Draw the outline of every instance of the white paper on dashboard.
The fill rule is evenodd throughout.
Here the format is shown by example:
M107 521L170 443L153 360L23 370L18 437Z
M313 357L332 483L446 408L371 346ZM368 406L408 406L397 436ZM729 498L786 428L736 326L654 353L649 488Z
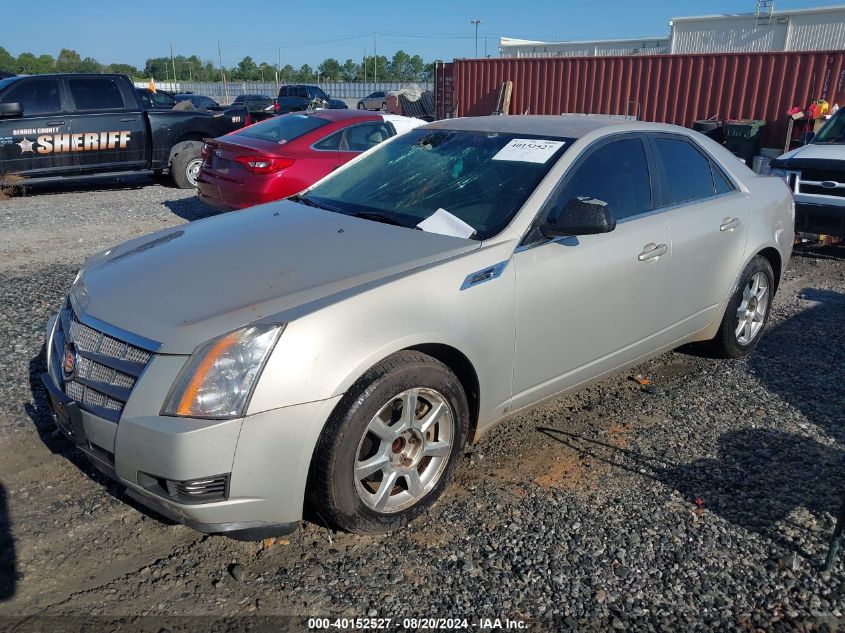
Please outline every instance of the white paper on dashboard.
M545 163L561 147L566 144L564 141L537 139L513 139L491 158L497 160L539 163Z
M417 227L427 232L435 233L463 238L468 238L475 233L475 229L457 217L440 207L430 216L417 224Z

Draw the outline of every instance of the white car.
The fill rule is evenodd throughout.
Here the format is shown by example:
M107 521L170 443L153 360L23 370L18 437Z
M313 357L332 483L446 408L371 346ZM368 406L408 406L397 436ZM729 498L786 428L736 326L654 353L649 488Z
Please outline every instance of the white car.
M126 243L92 257L82 269L61 312L49 325L45 382L60 427L100 469L123 483L138 501L199 530L252 539L285 532L299 524L307 497L325 520L350 531L375 532L399 528L430 506L445 489L465 446L515 412L684 344L697 343L717 356L735 358L751 353L763 335L773 297L791 253L794 221L791 194L779 179L755 175L722 147L699 133L672 126L600 118L502 116L444 120L387 139L293 198L170 228Z

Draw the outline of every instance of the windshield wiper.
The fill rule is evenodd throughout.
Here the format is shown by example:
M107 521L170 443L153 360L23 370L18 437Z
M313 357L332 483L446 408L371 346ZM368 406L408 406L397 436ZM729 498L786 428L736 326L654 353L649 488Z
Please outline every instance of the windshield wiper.
M300 195L296 195L289 198L289 200L309 206L334 212L341 212L340 209L319 201L315 199Z
M348 213L354 217L370 220L407 228L407 225L399 221L394 217L387 213L375 211L361 211L353 213Z

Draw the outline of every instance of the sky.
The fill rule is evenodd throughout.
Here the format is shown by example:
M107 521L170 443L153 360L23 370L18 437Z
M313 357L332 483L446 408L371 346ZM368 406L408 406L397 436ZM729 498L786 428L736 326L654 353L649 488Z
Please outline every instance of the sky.
M259 62L290 64L297 68L306 62L313 67L328 57L360 60L365 53L372 54L375 43L378 54L390 57L398 49L421 55L426 62L475 56L475 20L482 20L478 28L478 56L486 54L496 57L499 36L544 40L570 40L654 37L669 35L668 20L673 17L719 13L754 12L757 3L753 0L646 2L603 0L599 2L560 0L425 0L420 2L352 0L241 2L230 0L204 0L200 2L149 0L134 2L83 0L41 0L29 2L6 1L0 45L16 56L23 51L56 56L61 48L71 48L102 63L127 63L143 68L146 58L169 55L171 42L175 54L196 54L217 64L219 40L224 66L232 67L246 55ZM825 5L818 0L777 0L776 11Z

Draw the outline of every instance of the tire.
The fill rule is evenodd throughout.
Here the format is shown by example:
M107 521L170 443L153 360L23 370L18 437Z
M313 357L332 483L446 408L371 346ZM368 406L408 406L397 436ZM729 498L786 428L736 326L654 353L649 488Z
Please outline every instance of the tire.
M757 346L762 336L768 321L775 285L774 275L771 265L767 259L759 255L754 257L744 270L734 292L729 301L721 324L716 336L705 344L706 351L718 358L741 358L752 352ZM740 331L740 312L751 316L744 321L745 325ZM756 280L758 289L754 291ZM765 290L761 287L765 282Z
M323 518L338 528L354 533L381 533L399 529L432 505L444 490L452 476L467 438L469 418L467 399L458 379L448 367L431 357L415 351L402 351L391 355L366 372L343 397L327 423L317 444L312 461L308 494L309 500ZM417 403L411 428L396 434L411 421L403 415L413 401ZM440 413L427 417L435 408Z
M365 106L363 102L358 102L357 107L360 110L364 110L365 108Z
M383 102L381 106L381 110L385 111L386 109L386 102Z
M184 189L192 189L196 188L196 177L202 162L201 155L201 143L190 143L177 153L172 161L170 170L173 181L177 187Z

